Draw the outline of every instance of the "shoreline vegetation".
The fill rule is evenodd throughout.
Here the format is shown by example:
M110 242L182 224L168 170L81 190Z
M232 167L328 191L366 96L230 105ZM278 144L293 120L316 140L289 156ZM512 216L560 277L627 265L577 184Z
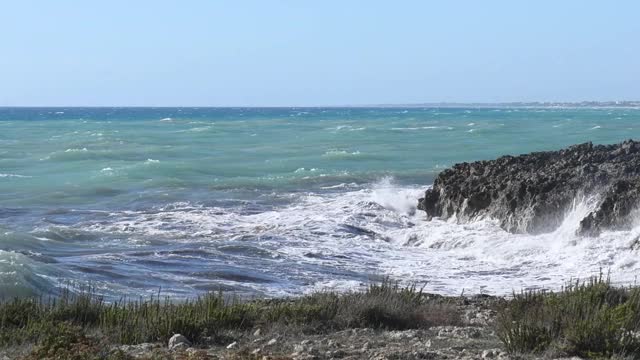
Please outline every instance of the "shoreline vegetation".
M296 298L253 300L245 301L223 293L212 293L181 303L157 297L108 303L90 290L75 294L68 291L58 298L17 298L0 302L0 359L110 359L338 359L465 359L487 358L508 359L558 358L562 357L640 359L640 287L614 287L608 279L601 276L584 281L570 282L559 292L536 290L515 293L512 297L503 298L484 295L451 297L428 294L415 287L401 287L389 281L369 285L366 291L346 293L320 292Z

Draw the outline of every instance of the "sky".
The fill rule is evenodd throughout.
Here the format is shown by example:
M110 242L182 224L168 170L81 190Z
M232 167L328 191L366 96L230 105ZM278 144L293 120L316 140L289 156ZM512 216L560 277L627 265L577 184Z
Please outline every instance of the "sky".
M347 0L298 1L258 0L91 0L0 0L0 106L323 106L452 102L574 101L593 100L640 100L640 1L544 0L469 0L431 1L427 0L369 1Z

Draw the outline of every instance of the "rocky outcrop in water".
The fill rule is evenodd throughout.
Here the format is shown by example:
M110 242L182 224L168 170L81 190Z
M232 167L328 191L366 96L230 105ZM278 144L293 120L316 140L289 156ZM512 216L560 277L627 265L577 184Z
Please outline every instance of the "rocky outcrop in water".
M503 229L513 233L528 233L535 234L553 231L558 228L576 201L591 198L593 204L582 218L577 233L581 235L596 236L604 229L624 229L632 226L635 211L640 199L640 142L629 140L617 145L594 145L589 142L558 151L538 152L517 156L504 156L495 160L456 164L438 175L432 188L427 190L424 198L419 200L418 208L425 211L428 217L452 218L461 223L488 218L497 219Z

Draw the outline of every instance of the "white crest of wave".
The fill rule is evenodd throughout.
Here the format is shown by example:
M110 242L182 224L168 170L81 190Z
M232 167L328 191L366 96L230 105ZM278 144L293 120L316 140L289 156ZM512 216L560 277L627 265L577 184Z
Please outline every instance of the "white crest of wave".
M21 175L17 174L13 174L9 173L9 174L4 173L0 173L0 178L31 178L31 176Z
M89 150L85 147L83 148L70 148L65 150L66 153L73 152L86 152Z
M351 152L346 150L332 149L334 150L329 150L324 153L322 157L335 158L339 158L352 157L357 156L361 154L360 151L351 151Z
M410 188L404 188L393 184L393 177L386 177L373 185L373 190L371 194L371 200L389 210L391 210L401 214L413 215L416 210L417 199L419 198L423 190Z

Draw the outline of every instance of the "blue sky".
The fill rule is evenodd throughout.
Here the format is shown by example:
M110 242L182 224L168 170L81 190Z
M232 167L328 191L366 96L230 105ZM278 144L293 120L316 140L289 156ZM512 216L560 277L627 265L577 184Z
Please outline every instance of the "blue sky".
M640 99L640 2L630 0L608 1L490 1L347 1L320 1L110 0L83 1L59 0L5 0L0 15L0 105L7 106L284 106L446 102L564 101Z

